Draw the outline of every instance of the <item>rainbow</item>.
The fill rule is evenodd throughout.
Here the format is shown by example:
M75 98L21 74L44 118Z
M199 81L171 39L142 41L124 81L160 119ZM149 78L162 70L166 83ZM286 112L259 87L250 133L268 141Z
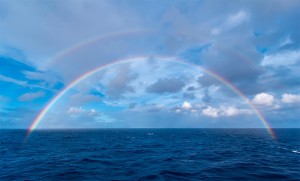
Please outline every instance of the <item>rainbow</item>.
M136 57L134 58L130 58L118 60L112 62L104 65L102 65L83 74L73 81L63 89L55 96L50 100L38 115L32 123L27 132L27 135L25 139L26 140L35 129L48 112L62 96L75 86L84 80L98 72L110 66L121 64L129 63L133 62L142 61L153 57ZM216 73L210 70L194 64L184 61L181 59L177 57L155 57L158 59L164 61L168 61L175 62L187 65L195 66L205 73L221 82L242 98L247 103L257 116L273 139L276 139L276 136L270 125L269 125L267 121L262 114L256 107L240 90L227 80Z
M142 30L135 30L124 32L113 33L105 35L97 36L91 38L73 45L70 47L62 51L57 53L54 57L50 58L43 68L46 69L53 66L54 65L60 60L64 57L75 52L80 49L84 47L100 41L103 41L118 37L126 36L135 35L141 34L142 35L155 32L152 30L146 30L140 29Z

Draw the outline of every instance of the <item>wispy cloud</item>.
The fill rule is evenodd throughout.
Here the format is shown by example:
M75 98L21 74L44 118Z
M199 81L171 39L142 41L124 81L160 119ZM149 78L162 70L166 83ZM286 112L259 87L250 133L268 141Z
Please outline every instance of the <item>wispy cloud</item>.
M19 99L21 101L32 101L34 100L42 97L45 96L45 92L41 91L33 93L26 93L20 96Z
M13 78L8 77L0 74L0 81L2 81L16 84L22 86L29 86L29 84L25 81L18 80Z
M300 95L294 94L285 94L287 93L283 94L281 100L282 102L287 104L300 103Z
M249 16L244 10L241 10L235 14L230 15L219 27L215 28L213 28L211 32L213 35L217 35L220 34L225 31L228 31L240 25L248 20Z
M282 66L286 66L293 65L300 62L300 50L288 50L290 51L285 51L283 52L266 55L264 57L261 64L263 66L276 66L274 67Z

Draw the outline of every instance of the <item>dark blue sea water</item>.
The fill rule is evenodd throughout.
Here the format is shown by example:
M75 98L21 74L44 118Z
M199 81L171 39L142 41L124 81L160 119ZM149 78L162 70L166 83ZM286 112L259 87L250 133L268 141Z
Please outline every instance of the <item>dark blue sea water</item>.
M0 137L0 180L300 180L300 129L275 129L278 138L275 142L264 129L99 129L97 130L45 130L35 131L24 143L25 130L1 130Z

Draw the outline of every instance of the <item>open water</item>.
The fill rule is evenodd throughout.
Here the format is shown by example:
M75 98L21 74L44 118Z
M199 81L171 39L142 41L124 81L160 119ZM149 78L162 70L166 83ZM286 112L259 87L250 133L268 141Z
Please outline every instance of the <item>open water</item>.
M300 129L275 129L277 140L272 139L265 129L98 129L86 130L42 130L36 131L24 142L26 130L0 130L0 180L300 180Z

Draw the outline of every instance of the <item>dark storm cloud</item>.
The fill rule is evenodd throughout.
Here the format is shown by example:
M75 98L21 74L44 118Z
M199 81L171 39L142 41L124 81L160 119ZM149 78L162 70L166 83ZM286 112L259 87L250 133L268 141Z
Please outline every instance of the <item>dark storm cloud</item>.
M184 81L182 79L178 78L163 78L165 79L160 79L156 82L148 87L146 90L149 93L155 93L159 94L164 93L175 93L180 91L185 85Z

